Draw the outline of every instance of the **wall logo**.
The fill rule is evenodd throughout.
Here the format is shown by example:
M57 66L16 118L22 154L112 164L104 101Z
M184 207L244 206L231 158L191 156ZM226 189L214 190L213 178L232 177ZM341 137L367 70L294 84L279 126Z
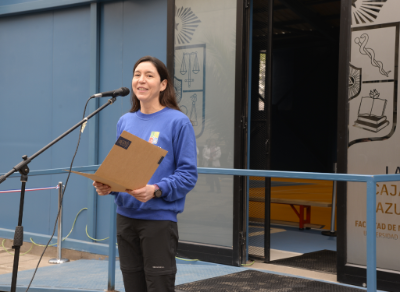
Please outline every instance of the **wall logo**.
M191 44L193 35L201 22L190 7L176 8L175 21L175 53L174 86L179 106L183 113L189 117L195 132L196 138L200 137L204 131L205 125L205 97L206 65L206 44Z
M204 130L205 124L205 86L206 76L205 72L206 66L206 44L200 44L198 45L188 45L175 47L175 64L174 87L180 109L188 116L193 126L197 138L201 136Z
M188 8L180 7L182 8L175 8L175 43L180 45L189 43L191 41L195 31L201 21L199 19L193 12L190 7Z
M398 36L400 32L400 23L391 23L387 24L360 26L352 29L352 35L353 45L351 49L351 61L349 73L349 113L350 121L354 121L353 127L349 127L349 147L358 143L374 141L381 141L390 139L396 130L397 120L398 67L399 57L399 40Z
M387 0L352 0L352 23L355 24L366 24L373 23L377 17L384 4L383 2L387 2Z

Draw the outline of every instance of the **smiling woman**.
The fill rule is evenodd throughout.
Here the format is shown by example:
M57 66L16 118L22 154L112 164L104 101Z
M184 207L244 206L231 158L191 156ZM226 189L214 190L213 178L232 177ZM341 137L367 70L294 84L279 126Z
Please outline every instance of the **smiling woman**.
M167 80L165 79L161 81L156 69L154 65L150 62L142 62L136 67L132 81L132 90L137 98L140 102L141 106L141 111L146 114L150 114L160 110L165 107L161 105L159 101L160 92L164 91L167 84Z
M150 56L146 56L138 60L133 68L132 91L132 106L131 111L121 117L117 125L117 139L122 131L126 131L168 151L148 184L142 188L118 193L114 192L110 193L110 187L98 182L94 182L98 195L104 195L111 194L115 196L115 201L117 205L117 236L121 270L123 275L125 291L174 291L176 268L175 256L178 242L177 214L183 212L186 195L195 185L197 181L197 156L195 135L190 119L178 109L172 82L165 66L160 60ZM136 167L146 167L140 165Z
M150 56L146 56L139 59L134 66L132 84L132 94L131 98L132 106L130 112L137 112L139 109L147 114L153 113L166 107L180 111L179 107L178 107L172 81L168 73L166 66L158 59Z

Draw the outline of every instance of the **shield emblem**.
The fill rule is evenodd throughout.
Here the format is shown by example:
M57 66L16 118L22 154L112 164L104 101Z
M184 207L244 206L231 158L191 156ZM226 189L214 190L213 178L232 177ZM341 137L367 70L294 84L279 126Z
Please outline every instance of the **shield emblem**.
M205 87L206 50L206 44L199 44L197 45L193 45L179 46L175 47L174 86L177 93L177 100L180 108L189 118L193 126L197 139L203 134L205 126L205 104L206 100Z
M348 96L349 100L350 100L356 97L360 94L361 90L362 78L362 68L358 68L350 64L349 73L349 82L348 86L349 86L348 92Z
M177 78L176 77L175 75L174 78L174 87L176 95L177 101L179 104L182 98L182 80Z
M357 27L352 29L352 36L353 44L351 48L351 61L349 75L349 91L348 95L349 111L349 122L354 124L349 129L349 147L358 143L363 143L373 141L383 141L391 138L396 130L397 118L398 81L399 41L400 23L389 23L376 26Z

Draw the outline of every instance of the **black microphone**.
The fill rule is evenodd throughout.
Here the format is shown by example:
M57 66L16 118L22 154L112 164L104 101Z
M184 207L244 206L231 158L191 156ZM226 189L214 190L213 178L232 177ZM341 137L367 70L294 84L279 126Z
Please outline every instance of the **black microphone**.
M125 87L121 87L121 88L111 91L104 92L95 94L90 97L91 98L107 97L112 96L112 97L121 96L125 96L129 94L130 92L130 90L129 89Z

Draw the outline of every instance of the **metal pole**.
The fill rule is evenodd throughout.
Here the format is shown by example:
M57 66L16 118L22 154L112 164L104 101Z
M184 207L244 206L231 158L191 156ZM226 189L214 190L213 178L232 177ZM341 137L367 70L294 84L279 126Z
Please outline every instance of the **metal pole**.
M16 290L18 270L19 261L20 253L20 248L23 244L23 228L22 223L24 204L25 191L26 183L28 179L29 168L30 167L26 166L20 171L21 175L21 192L20 199L19 214L18 225L15 230L14 239L12 248L14 249L14 258L12 275L11 284L11 292L15 292ZM25 154L22 159L26 160L27 156Z
M115 288L115 272L116 250L116 206L114 202L112 202L111 206L110 215L111 213L110 227L109 242L109 246L108 279L108 290L106 291L116 291Z
M376 183L372 177L371 179L367 181L367 228L367 240L366 244L367 248L367 292L377 292L377 282L376 259Z
M265 96L264 107L266 123L266 131L267 135L265 144L266 160L266 164L265 166L268 171L271 167L271 120L272 90L272 57L273 35L273 10L274 0L268 0L268 36L266 56L265 92ZM265 204L264 217L265 215L264 224L264 262L266 263L270 262L270 225L271 221L270 216L271 182L271 177L265 177Z
M333 181L332 203L331 214L331 227L330 231L324 231L320 233L323 235L335 237L336 237L335 224L336 197L337 195L337 181ZM337 163L334 163L334 173L337 173Z
M67 262L69 262L69 259L63 258L62 257L62 197L63 183L59 181L58 186L58 204L59 212L58 225L57 246L57 258L50 259L48 263L55 264L59 264Z

